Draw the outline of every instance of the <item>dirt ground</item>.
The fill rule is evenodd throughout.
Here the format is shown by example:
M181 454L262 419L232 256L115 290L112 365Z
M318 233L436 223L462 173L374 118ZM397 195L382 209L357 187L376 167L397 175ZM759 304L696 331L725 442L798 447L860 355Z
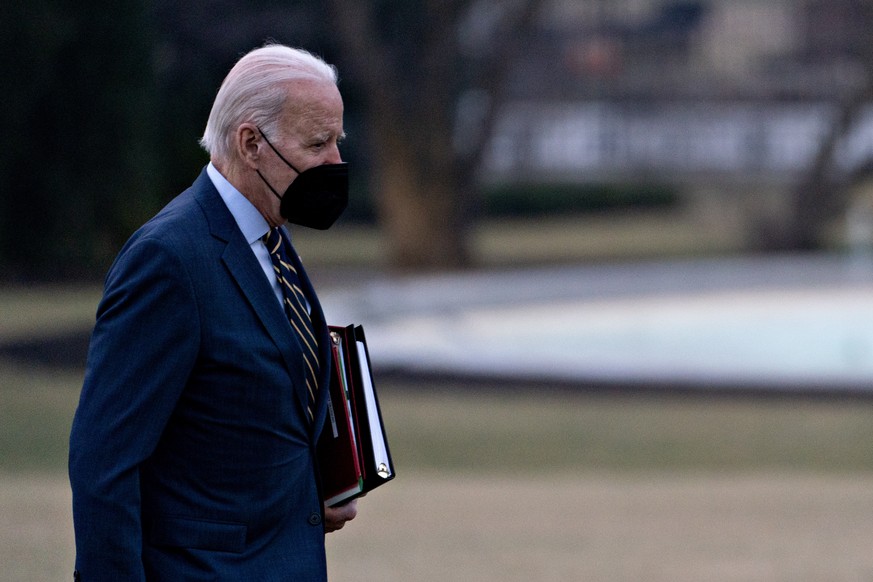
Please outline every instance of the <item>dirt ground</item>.
M691 474L576 475L566 474L524 478L427 474L407 472L360 502L358 519L328 538L328 557L332 582L405 581L524 581L771 582L873 581L873 475L745 474L737 475ZM69 492L64 476L36 477L0 475L0 578L16 582L70 580L73 556Z

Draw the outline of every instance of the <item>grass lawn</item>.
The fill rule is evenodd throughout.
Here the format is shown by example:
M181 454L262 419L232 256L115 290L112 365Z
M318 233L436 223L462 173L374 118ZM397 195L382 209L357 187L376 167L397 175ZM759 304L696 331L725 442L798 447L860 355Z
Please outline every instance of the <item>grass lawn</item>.
M407 385L393 382L378 386L399 477L361 501L359 519L327 539L332 581L423 580L508 580L801 581L869 579L873 565L873 456L870 451L873 406L865 402L686 398L554 393L478 391L470 386ZM5 365L0 366L0 552L6 578L15 581L66 579L73 557L69 495L65 474L66 439L80 381L79 375Z
M418 471L506 475L578 472L733 472L740 471L873 472L873 401L855 400L756 399L679 396L606 395L543 391L542 387L504 393L476 390L476 386L403 383L397 380L379 385L393 454L400 468ZM6 363L0 369L0 471L7 473L58 473L64 471L68 435L82 373L50 371Z
M573 393L531 387L504 392L462 384L447 385L396 380L378 382L398 478L361 501L358 519L327 539L332 581L487 581L570 580L680 582L871 580L873 572L873 400L754 399ZM70 579L73 556L69 492L65 473L67 437L83 372L35 367L0 358L0 579L26 582ZM0 343L83 328L92 321L99 288L0 289Z

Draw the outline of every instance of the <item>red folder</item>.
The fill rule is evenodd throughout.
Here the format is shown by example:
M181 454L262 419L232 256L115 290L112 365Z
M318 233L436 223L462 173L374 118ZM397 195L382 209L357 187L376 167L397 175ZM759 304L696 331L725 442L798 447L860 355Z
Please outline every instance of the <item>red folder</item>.
M369 355L362 327L352 325L345 327L329 326L333 363L329 388L328 416L316 447L324 497L327 505L334 506L360 496L393 479L395 474L373 379Z

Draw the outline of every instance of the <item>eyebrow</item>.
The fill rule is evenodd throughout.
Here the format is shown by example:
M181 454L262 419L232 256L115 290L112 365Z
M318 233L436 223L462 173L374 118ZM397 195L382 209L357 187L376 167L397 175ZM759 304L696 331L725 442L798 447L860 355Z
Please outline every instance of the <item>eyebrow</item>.
M328 141L333 137L334 133L329 131L324 131L326 132L319 133L312 136L309 142ZM344 130L342 133L336 136L337 141L341 142L348 136Z

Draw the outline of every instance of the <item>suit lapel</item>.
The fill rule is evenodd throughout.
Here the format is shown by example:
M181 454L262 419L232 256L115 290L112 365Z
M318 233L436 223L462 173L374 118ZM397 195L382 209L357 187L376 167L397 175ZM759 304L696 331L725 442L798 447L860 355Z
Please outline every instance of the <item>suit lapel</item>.
M284 361L295 386L303 385L304 372L297 341L282 309L257 260L231 214L204 170L194 184L195 195L207 218L212 236L226 243L221 259L282 355ZM304 411L306 405L302 391L293 390Z

